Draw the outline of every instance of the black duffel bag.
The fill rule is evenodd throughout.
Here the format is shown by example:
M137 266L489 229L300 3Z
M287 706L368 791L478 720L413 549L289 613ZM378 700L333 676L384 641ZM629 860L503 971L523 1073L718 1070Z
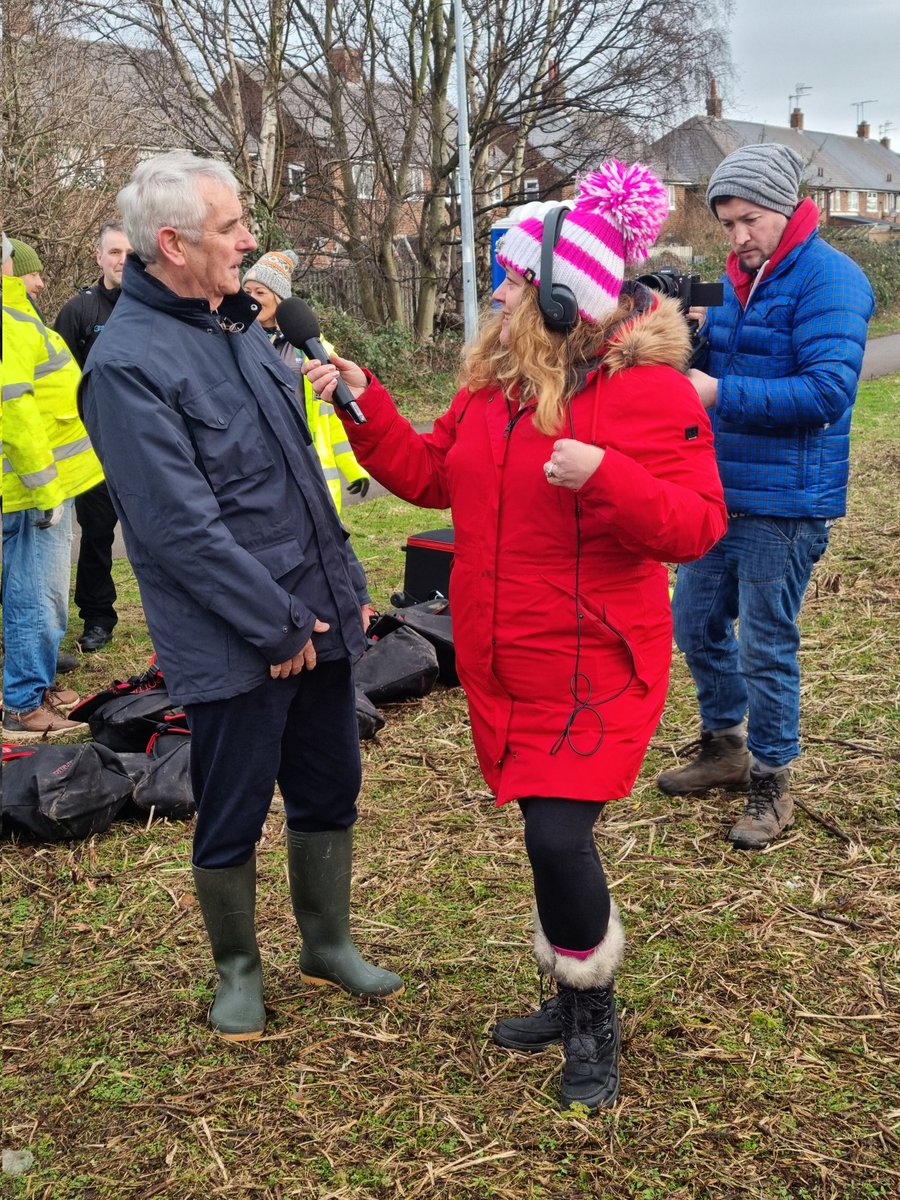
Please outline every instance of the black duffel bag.
M373 739L385 724L385 718L368 698L358 685L355 690L356 694L356 711L360 741Z
M190 771L190 737L187 729L174 726L159 729L152 737L143 756L129 755L125 763L134 781L132 804L142 812L151 813L156 817L177 820L189 820L196 811Z
M4 835L18 834L46 842L60 842L90 837L107 829L128 801L134 787L117 754L108 747L89 742L74 744L41 744L30 746L3 746L2 792L0 799L0 826Z
M423 697L433 689L438 675L438 663L435 648L424 638L402 624L377 640L369 640L368 649L354 666L354 682L374 705Z
M390 611L377 619L369 631L370 636L381 637L400 625L404 625L418 633L434 646L437 654L440 682L449 687L459 686L457 671L449 600L443 598L437 598Z

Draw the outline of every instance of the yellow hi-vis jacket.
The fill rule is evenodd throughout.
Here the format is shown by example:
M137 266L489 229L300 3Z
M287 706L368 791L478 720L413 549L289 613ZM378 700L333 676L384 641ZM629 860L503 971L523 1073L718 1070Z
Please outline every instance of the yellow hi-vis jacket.
M21 278L2 276L2 323L3 345L2 395L5 434L2 467L2 506L4 512L50 508L93 487L103 479L102 469L77 411L77 392L81 372L62 338L44 326L29 301Z
M370 477L368 472L356 461L341 420L337 417L331 404L317 399L308 380L300 371L300 363L305 360L305 356L285 341L278 348L283 359L299 376L298 390L302 384L306 420L326 481L337 511L340 515L342 504L341 474L350 483ZM329 354L335 349L329 342L322 342Z

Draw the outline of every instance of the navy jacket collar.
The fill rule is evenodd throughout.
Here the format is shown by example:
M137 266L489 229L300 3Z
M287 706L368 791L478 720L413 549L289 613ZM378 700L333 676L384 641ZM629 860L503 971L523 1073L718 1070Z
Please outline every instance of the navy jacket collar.
M165 285L147 272L144 263L134 252L127 257L122 280L122 292L148 306L191 324L206 325L218 322L220 317L231 325L230 332L244 332L254 324L260 306L243 290L224 297L216 312L211 312L207 298L187 298L178 296Z

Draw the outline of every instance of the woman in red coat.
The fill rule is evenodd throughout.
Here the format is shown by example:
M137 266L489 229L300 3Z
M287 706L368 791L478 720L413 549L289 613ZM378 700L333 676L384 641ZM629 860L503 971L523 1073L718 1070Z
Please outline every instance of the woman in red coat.
M613 1105L618 1088L618 1032L612 978L623 957L624 934L616 905L610 897L592 832L603 802L628 795L663 709L670 665L672 630L665 563L692 560L704 554L725 532L726 517L707 416L685 375L690 337L677 303L623 281L624 263L643 259L668 211L666 189L643 167L611 162L584 180L573 210L558 205L511 228L497 250L507 276L493 296L499 305L465 355L459 393L428 435L414 432L377 380L346 359L304 366L317 392L328 400L340 374L356 397L368 423L346 426L356 457L388 489L415 505L452 508L455 553L450 588L458 672L467 696L478 763L499 805L516 799L524 813L526 846L535 884L535 948L538 964L556 980L558 994L530 1016L498 1022L493 1036L500 1045L533 1051L563 1040L566 1061L561 1084L562 1099L595 1108Z

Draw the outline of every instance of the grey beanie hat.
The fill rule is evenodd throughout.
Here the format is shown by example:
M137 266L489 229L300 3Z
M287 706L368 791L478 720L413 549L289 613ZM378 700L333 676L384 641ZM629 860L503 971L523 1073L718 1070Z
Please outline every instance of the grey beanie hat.
M711 175L705 199L715 217L715 201L727 197L737 197L790 217L799 202L798 191L804 162L795 151L780 143L757 143L740 148L726 157Z
M270 289L278 298L284 300L291 296L292 288L292 276L299 262L298 254L291 250L276 250L262 255L254 265L243 276L243 286L250 282L255 281Z
M11 242L4 231L2 234L2 261L4 265L13 255L13 247Z

